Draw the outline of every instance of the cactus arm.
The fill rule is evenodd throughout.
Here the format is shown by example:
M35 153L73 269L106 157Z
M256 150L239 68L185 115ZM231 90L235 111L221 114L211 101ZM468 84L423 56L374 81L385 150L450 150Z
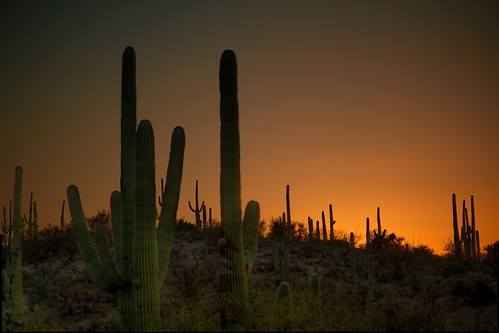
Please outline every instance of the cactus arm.
M112 253L110 247L107 235L106 229L103 225L99 224L95 226L95 241L102 265L105 269L104 271L106 275L109 282L109 290L113 290L124 287L125 283L119 274L116 268Z
M91 237L81 204L78 188L74 185L70 185L67 190L68 203L73 222L73 230L81 256L84 261L90 277L97 286L104 290L109 290L110 284L109 280L107 277Z
M121 232L121 193L118 191L112 191L110 198L111 215L112 231L113 239L114 255L117 269L119 267L117 263L121 261L122 251L122 243L120 238ZM118 271L121 277L122 272L119 269Z
M175 226L180 194L182 177L185 145L185 133L183 127L177 126L172 132L170 152L166 178L166 184L163 195L158 228L157 232L158 260L159 279L160 285L164 282L167 273L170 256L174 230Z
M244 253L247 271L248 273L252 269L256 256L258 233L258 229L260 218L260 208L258 202L253 200L248 202L244 212L243 225L243 233Z

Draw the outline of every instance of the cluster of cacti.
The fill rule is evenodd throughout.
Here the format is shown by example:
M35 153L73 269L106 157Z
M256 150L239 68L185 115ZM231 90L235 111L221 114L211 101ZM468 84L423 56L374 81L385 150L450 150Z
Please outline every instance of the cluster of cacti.
M256 243L260 212L258 201L251 201L247 204L244 215L247 220L242 220L241 193L240 153L239 118L237 75L237 62L235 53L231 50L226 50L221 54L219 73L220 107L220 117L221 121L220 140L221 169L220 178L221 216L221 224L223 235L219 242L221 259L219 281L219 291L223 307L221 311L221 324L223 330L245 328L247 318L249 302L248 287L248 272L252 265L251 258L255 259L255 254L251 252L256 250Z
M188 204L191 211L194 212L195 216L195 220L196 230L198 234L201 232L201 227L202 223L201 219L200 214L205 207L205 205L204 200L201 205L200 207L199 205L198 192L198 180L196 180L195 195L195 208L193 208L190 201L188 201ZM205 223L206 219L204 219L203 223Z
M105 290L116 293L122 328L126 331L139 331L158 330L160 323L159 290L165 279L168 266L178 204L182 176L185 136L183 129L177 126L172 133L171 145L165 189L163 195L158 227L156 227L157 213L156 205L154 136L151 123L147 120L142 120L136 127L135 53L132 47L127 47L123 53L122 72L121 148L121 169L120 192L114 191L111 195L111 211L114 252L114 258L110 248L105 228L102 224L95 227L95 247L92 240L81 204L78 189L75 185L70 185L67 190L68 202L72 218L74 231L80 252L90 276L96 285Z
M456 199L456 193L452 194L453 217L454 245L455 257L464 257L469 260L480 260L480 248L479 233L476 229L475 222L474 197L472 194L471 198L471 226L469 222L468 211L466 205L466 200L463 200L462 211L462 225L459 229L458 222Z
M4 233L8 239L4 241L7 246L6 251L6 263L5 272L2 273L3 281L3 289L2 294L4 295L5 305L9 314L8 321L15 323L19 323L24 313L23 279L22 270L22 241L23 225L21 215L22 182L23 170L21 166L17 166L15 170L14 195L13 202L13 213L9 221L9 225L7 225L6 216L6 211L4 206L4 218L2 226Z
M314 229L313 224L313 220L309 215L308 220L308 225L309 237L309 241L313 241L314 237Z
M321 232L319 224L319 221L316 221L316 228L314 232L314 221L309 215L308 220L309 241L315 240L321 240ZM332 204L329 204L329 240L334 240L334 225L336 222L333 217L333 213ZM321 212L322 222L322 240L326 241L328 240L328 236L326 220L324 211Z

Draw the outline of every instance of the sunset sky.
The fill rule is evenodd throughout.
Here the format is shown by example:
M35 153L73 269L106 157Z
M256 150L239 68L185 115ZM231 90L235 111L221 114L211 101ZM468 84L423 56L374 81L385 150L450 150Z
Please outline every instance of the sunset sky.
M499 239L499 1L151 1L0 1L0 104L0 206L8 206L12 199L15 169L20 164L24 171L22 211L28 216L30 191L36 199L40 226L58 225L68 185L78 186L87 218L109 208L110 193L119 188L120 167L121 67L122 53L127 46L134 47L137 58L137 119L151 119L155 133L157 188L165 176L172 129L179 124L186 132L185 159L178 218L195 221L187 201L194 202L195 182L199 179L199 199L212 209L214 219L220 219L220 130L218 76L220 56L225 49L232 49L237 55L241 145L242 202L258 200L264 221L281 216L286 207L286 185L290 185L292 220L306 224L309 215L316 222L332 203L337 230L362 236L360 243L365 243L365 220L369 216L372 229L376 227L376 209L380 206L382 227L405 238L412 245L427 245L439 254L452 234L452 192L457 194L459 217L463 200L475 199L476 224L482 247Z

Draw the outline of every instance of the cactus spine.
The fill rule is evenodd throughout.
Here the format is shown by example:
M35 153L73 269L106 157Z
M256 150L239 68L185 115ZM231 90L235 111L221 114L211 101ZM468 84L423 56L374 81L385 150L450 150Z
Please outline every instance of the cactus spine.
M111 194L111 212L113 232L114 254L113 259L104 226L96 226L94 248L82 208L78 189L74 184L67 187L68 202L74 226L74 230L80 252L91 278L98 287L111 292L116 291L122 327L126 331L143 331L159 329L160 314L159 309L159 289L165 278L168 266L178 204L182 174L185 137L183 129L177 126L172 133L171 146L168 166L166 186L162 199L162 204L158 227L156 228L157 211L156 206L154 136L151 123L147 120L142 120L136 129L135 53L136 52L128 46L123 53L121 135L121 192L115 191Z
M221 128L220 132L221 168L220 181L221 223L224 240L219 242L221 258L220 286L219 290L223 306L221 313L222 330L233 329L244 329L246 324L248 307L248 284L243 239L243 228L241 198L240 149L237 73L237 62L235 53L231 50L226 50L221 54L219 73L220 109ZM257 232L257 228L247 228L252 232ZM254 237L245 233L244 237Z

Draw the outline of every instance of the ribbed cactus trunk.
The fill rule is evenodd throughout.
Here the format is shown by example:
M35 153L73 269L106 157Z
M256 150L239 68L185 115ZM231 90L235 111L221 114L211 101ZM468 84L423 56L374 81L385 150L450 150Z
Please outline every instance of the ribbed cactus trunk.
M11 317L14 322L19 321L22 317L24 310L23 282L22 269L22 231L23 227L21 219L21 206L22 180L23 172L22 167L17 166L15 170L14 197L13 212L12 235L12 241L10 246L11 264L10 278L11 290Z
M88 229L77 187L71 184L68 188L68 202L73 222L75 235L81 255L91 278L96 285L109 292L116 292L119 312L123 331L143 331L158 330L160 326L159 290L165 279L169 261L178 205L182 175L185 138L184 130L178 126L173 130L168 166L166 186L162 193L161 208L158 227L156 227L157 213L156 204L154 135L151 123L147 120L142 120L136 130L135 83L135 52L131 47L127 47L123 55L121 134L121 168L120 191L114 191L111 195L111 211L113 234L114 258L103 226L95 226L95 246Z
M157 216L156 203L154 139L152 127L149 121L144 120L139 123L136 135L135 199L136 203L135 235L133 246L133 277L132 284L134 297L134 307L135 321L134 326L136 331L158 330L160 322L159 300L158 257L158 252L156 238L156 220Z
M121 199L120 210L120 223L117 227L118 235L114 234L115 241L119 244L116 256L116 262L118 271L125 281L131 281L132 277L131 266L132 268L133 246L133 236L135 220L135 134L137 125L136 108L136 56L133 48L128 47L123 51L122 62L121 112L121 147L120 164L121 168L120 185L120 195ZM117 298L119 311L121 316L122 328L127 331L133 330L133 324L132 319L134 318L132 288L126 288L117 290Z
M221 142L220 150L221 160L220 190L221 200L221 225L225 240L225 246L221 248L220 294L224 305L222 312L222 330L243 329L247 318L248 304L248 289L243 250L243 241L241 195L240 150L239 119L237 73L237 60L234 52L226 49L222 54L220 61L219 76L221 130L220 134Z

